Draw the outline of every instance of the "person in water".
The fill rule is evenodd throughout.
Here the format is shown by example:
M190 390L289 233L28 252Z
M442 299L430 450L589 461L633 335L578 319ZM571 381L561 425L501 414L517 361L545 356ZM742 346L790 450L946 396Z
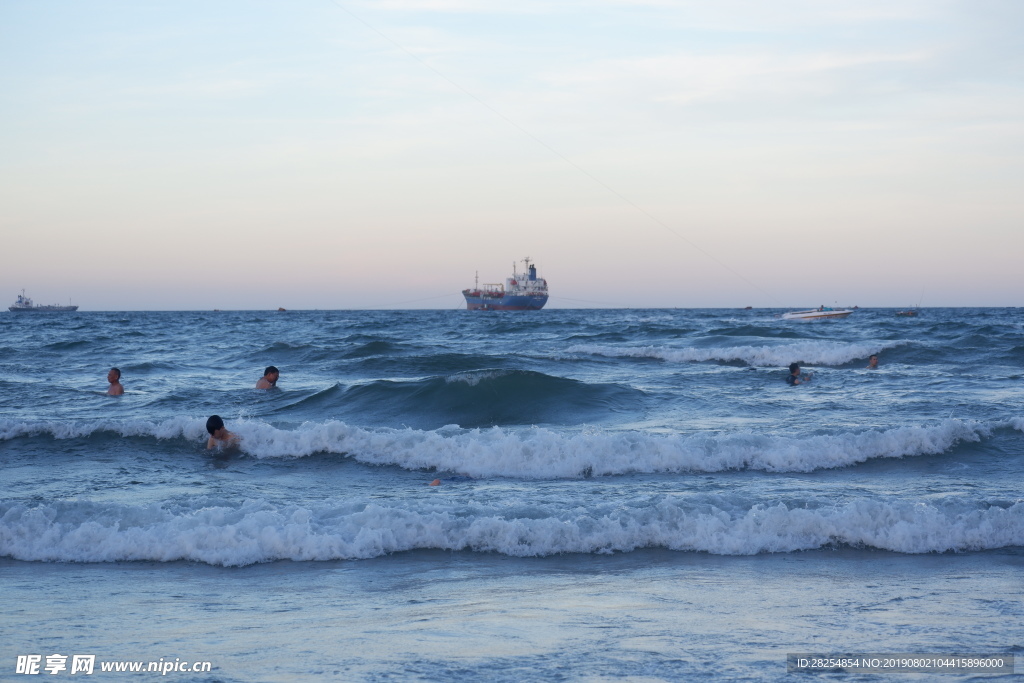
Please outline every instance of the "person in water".
M123 395L124 389L120 382L121 372L118 368L114 367L108 372L107 379L110 385L106 393L111 396L118 396Z
M210 435L207 445L208 450L219 447L224 448L239 445L240 438L235 434L227 430L221 417L214 415L208 419L206 426L207 430Z
M877 355L871 355L869 359L869 363L866 367L866 369L878 369L878 359Z
M812 373L801 374L800 364L794 362L789 367L790 374L786 378L786 383L793 386L808 382L812 378Z
M258 380L255 387L257 389L267 389L274 388L279 377L279 370L274 366L268 366L265 370L263 377Z

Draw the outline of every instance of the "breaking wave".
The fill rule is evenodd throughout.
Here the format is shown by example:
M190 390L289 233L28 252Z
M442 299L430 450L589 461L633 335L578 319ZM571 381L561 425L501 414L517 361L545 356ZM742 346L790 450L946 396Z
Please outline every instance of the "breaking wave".
M398 505L329 501L320 506L306 507L251 500L238 504L197 500L190 505L164 503L145 506L86 502L0 505L0 555L26 561L96 562L139 561L193 561L226 567L281 560L304 561L365 559L417 549L492 552L513 556L545 556L564 553L611 553L653 548L731 555L781 553L844 546L917 554L984 550L1024 545L1024 503L968 506L925 502L855 500L842 505L817 507L774 504L735 508L707 503L696 505L679 497L664 496L635 505L605 505L570 509L459 505L426 501Z
M234 421L228 426L242 437L242 452L255 458L298 458L321 453L340 454L366 464L455 473L472 477L503 477L527 479L558 479L645 473L706 473L739 470L774 472L803 472L846 467L877 459L943 454L963 442L978 442L991 435L993 426L1024 428L1021 422L993 425L951 418L929 426L906 426L892 429L803 436L764 435L751 432L694 435L595 430L571 433L542 428L515 430L499 428L469 430L452 427L430 430L382 428L371 430L336 421L306 423L294 430L282 430L260 421ZM48 433L58 439L81 438L101 432L166 439L183 438L201 443L206 438L205 419L180 418L159 423L140 421L95 423L90 425L0 422L0 439Z
M499 425L570 424L601 421L614 411L635 410L644 398L643 391L612 383L590 383L523 370L484 369L416 380L379 380L352 386L337 396L336 413L345 416L361 416L378 424L405 425L432 429L453 423L466 428Z

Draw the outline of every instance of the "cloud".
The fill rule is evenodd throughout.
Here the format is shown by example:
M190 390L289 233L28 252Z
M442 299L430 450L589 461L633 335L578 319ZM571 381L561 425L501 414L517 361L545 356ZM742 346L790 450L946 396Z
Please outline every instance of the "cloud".
M670 15L676 25L737 30L763 30L769 28L862 22L921 20L945 16L964 3L954 0L904 0L896 4L888 0L862 0L854 4L843 0L778 0L768 3L758 0L630 0L518 0L506 2L491 0L375 0L371 2L352 0L330 0L341 8L361 13L460 14L492 15L499 14L604 14L647 11Z
M839 90L841 81L853 71L925 63L930 57L926 50L898 53L817 53L801 55L771 53L747 54L675 54L650 57L605 61L544 75L551 87L588 89L607 92L641 94L651 101L685 103L731 100L767 94L772 96L829 94Z

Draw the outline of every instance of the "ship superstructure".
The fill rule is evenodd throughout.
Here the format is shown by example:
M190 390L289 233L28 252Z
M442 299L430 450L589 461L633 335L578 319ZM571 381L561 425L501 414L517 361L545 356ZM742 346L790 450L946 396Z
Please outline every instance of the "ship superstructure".
M463 290L468 310L540 310L548 300L548 288L546 280L537 276L537 268L527 256L523 261L526 269L522 272L516 272L516 265L513 263L513 275L506 279L504 283L486 284L480 285L478 275L474 288Z

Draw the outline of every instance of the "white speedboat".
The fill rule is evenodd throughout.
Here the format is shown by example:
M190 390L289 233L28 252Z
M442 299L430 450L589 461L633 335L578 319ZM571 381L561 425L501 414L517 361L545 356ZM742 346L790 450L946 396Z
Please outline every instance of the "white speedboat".
M821 308L801 311L793 311L782 314L781 318L787 320L804 320L833 318L844 318L852 314L854 310L846 309L837 309L829 307L819 307Z

